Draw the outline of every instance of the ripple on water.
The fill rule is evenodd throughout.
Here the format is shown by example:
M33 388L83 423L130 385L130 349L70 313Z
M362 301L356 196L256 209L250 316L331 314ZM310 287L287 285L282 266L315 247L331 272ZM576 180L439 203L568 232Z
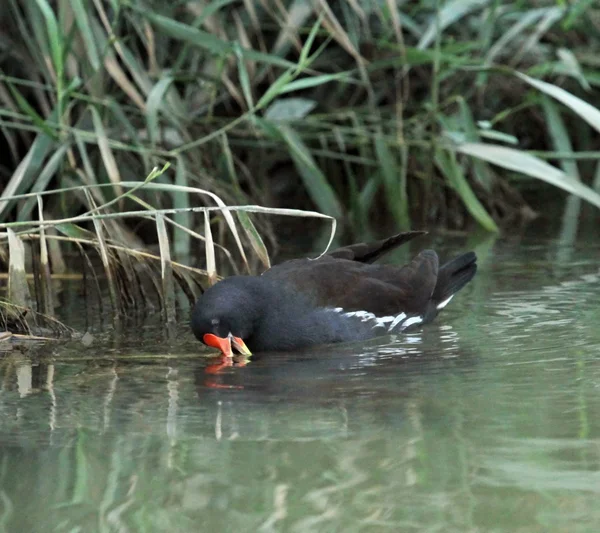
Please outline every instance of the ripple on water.
M161 340L157 328L147 328L123 340L99 337L92 347L58 346L38 360L8 354L0 363L0 522L7 531L388 531L501 532L505 531L597 533L600 520L600 339L599 280L595 250L577 251L557 266L547 260L553 250L548 246L497 248L481 259L480 273L426 329L358 345L321 348L308 354L274 354L212 375L186 328L176 342Z

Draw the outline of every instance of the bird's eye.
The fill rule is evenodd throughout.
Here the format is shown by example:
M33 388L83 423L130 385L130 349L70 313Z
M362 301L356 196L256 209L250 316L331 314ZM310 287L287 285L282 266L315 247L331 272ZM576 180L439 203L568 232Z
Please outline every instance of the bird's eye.
M218 326L220 322L221 321L217 318L213 318L211 321L211 325L214 326Z

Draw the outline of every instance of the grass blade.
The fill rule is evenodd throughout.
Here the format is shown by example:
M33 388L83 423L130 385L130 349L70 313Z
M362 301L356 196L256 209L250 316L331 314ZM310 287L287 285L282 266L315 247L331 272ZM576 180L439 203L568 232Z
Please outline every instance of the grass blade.
M536 9L532 9L522 14L518 18L512 26L502 33L501 37L491 46L486 56L484 63L486 65L491 65L500 52L513 40L524 33L525 30L530 26L534 24L547 14L548 9L558 9L556 8L540 8Z
M210 222L209 213L206 209L204 212L205 243L206 263L206 269L208 277L209 285L214 285L217 281L216 265L214 244Z
M271 265L269 255L264 242L249 216L248 213L241 211L237 211L237 217L247 236L252 247L267 270Z
M573 147L565 124L555 103L547 97L543 95L542 100L542 105L548 126L550 135L554 149L558 152L568 154L573 154ZM576 179L580 180L579 170L576 161L569 159L561 159L560 164L564 172Z
M14 204L14 201L8 200L8 198L27 191L29 188L34 178L54 144L51 138L41 132L35 139L28 152L16 169L3 190L0 196L0 220L5 219L7 214Z
M183 190L178 190L172 192L173 206L179 211L173 215L174 222L180 226L186 228L191 228L191 214L187 210L190 206L190 193ZM187 232L183 232L175 239L174 246L174 253L177 260L181 261L185 258L189 257L191 250L191 235ZM177 155L177 164L175 170L175 184L179 186L183 186L187 185L185 159Z
M567 261L571 252L571 248L576 238L579 222L579 216L581 205L581 198L574 196L570 196L566 203L562 218L560 235L559 240L561 244L557 252L557 260L562 261ZM559 111L557 104L547 96L542 95L542 107L544 111L549 128L553 146L556 151L566 154L573 154L573 147L564 122ZM561 159L560 164L564 172L571 176L578 181L580 181L580 176L577 162L571 159Z
M519 150L503 146L479 143L465 143L457 146L457 151L483 160L498 166L539 179L580 197L586 201L600 208L600 195L591 189L555 167L538 158Z
M159 245L161 264L162 294L163 292L163 310L167 324L175 323L176 318L175 299L175 287L173 273L173 269L170 252L169 239L164 219L164 215L158 214L156 217L156 226Z
M54 315L54 308L52 290L52 284L47 243L44 227L40 227L40 265L41 269L40 276L41 293L40 298L42 303L41 307L38 311L50 316ZM41 196L37 195L37 199L39 220L44 220L43 209L43 202Z
M439 10L439 14L434 15L431 22L419 41L417 48L422 49L428 48L431 43L435 40L438 30L442 31L450 25L456 22L470 13L482 8L490 2L490 0L450 0Z
M566 48L560 48L556 51L559 58L567 73L577 80L586 91L590 91L591 87L585 76L581 65L574 53L570 50Z
M299 173L313 201L322 212L335 218L342 218L342 208L335 192L320 169L319 169L308 148L297 133L287 125L279 125L278 129L289 148L290 154Z
M339 72L341 73L319 75L307 77L288 82L281 89L280 94L283 94L315 87L335 81L353 82L353 81L351 72Z
M91 106L90 108L95 129L97 134L98 144L103 162L109 178L112 183L113 183L116 195L119 196L123 194L123 189L120 184L121 180L120 174L116 160L109 144L107 135L103 125L101 117L95 107Z
M104 235L104 228L103 221L97 217L92 218L95 231L95 237L97 242L97 246L105 272L109 289L109 293L114 313L114 319L118 321L120 319L121 311L120 298L118 298L118 291L108 249ZM96 209L96 205L91 194L88 189L84 189L90 210Z
M101 64L100 58L93 35L92 27L90 23L88 11L84 7L84 3L80 0L73 0L70 3L80 35L83 40L86 50L88 58L93 70L96 71L100 68Z
M42 13L45 21L55 73L56 79L56 86L58 101L58 116L59 122L62 118L63 105L64 63L64 58L63 56L65 51L63 35L53 10L46 0L35 0Z
M555 85L531 77L519 72L515 72L514 75L521 79L542 92L557 100L568 107L585 121L598 132L600 132L600 111L590 104L584 101L565 90Z
M32 189L32 192L41 192L47 189L51 180L56 174L64 160L67 151L71 146L69 142L65 142L59 146L49 159L48 162L38 176ZM18 212L17 220L29 220L30 217L37 198L39 202L39 196L26 201Z
M435 155L435 161L439 168L459 195L468 211L483 228L491 232L499 232L499 228L474 193L467 180L453 152L446 152L441 149L437 149Z
M170 76L166 76L160 80L151 90L146 103L146 116L148 132L152 145L156 146L160 138L158 112L165 103L165 95L174 79Z
M243 58L243 53L240 44L236 42L234 45L234 52L237 60L238 74L247 108L251 112L254 108L254 102L250 80L249 72Z
M302 48L299 59L299 68L302 68L307 65L311 62L309 56L311 50L313 46L315 40L317 36L325 15L325 10L322 10L317 19L313 25L305 42Z
M466 136L466 140L470 142L478 142L480 139L471 110L462 96L458 99L462 124L465 130ZM475 159L473 162L473 170L476 178L486 191L491 192L493 180L489 167L483 161Z
M52 54L52 58L55 68L57 77L62 77L64 70L63 56L64 48L63 37L54 12L46 0L35 0L41 11L45 20L47 33L48 33L50 48Z
M185 41L202 48L216 55L230 55L233 51L233 45L212 34L203 31L188 25L149 11L144 11L143 15L162 30L167 35L179 40ZM251 49L241 48L241 54L244 59L255 61L287 68L293 68L296 64L277 56L260 52ZM140 9L133 6L136 9Z
M398 170L400 166L388 146L381 132L375 138L375 151L377 155L379 164L380 174L386 194L386 201L390 212L396 220L401 230L408 230L410 227L410 223L407 198L405 187L406 183L401 183L400 176Z
M8 300L14 305L20 306L27 309L31 308L31 298L27 281L25 267L25 249L23 241L9 228L7 231L8 235L9 255L8 288Z
M50 138L54 140L57 138L56 131L49 127L47 123L20 92L16 89L12 83L8 83L7 85L11 93L19 107L31 120L36 126Z

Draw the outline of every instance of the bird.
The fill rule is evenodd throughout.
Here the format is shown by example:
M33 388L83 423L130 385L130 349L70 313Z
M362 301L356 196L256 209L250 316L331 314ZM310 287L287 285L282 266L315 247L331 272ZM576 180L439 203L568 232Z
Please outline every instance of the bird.
M428 233L424 231L408 231L374 242L353 244L335 250L315 259L303 258L289 260L274 266L257 276L238 275L225 278L204 291L192 309L191 328L196 338L208 346L219 349L223 357L233 357L233 349L246 356L266 352L288 352L336 343L361 341L405 331L431 322L461 288L472 279L477 271L476 254L470 250L440 266L437 253L430 249L423 250L404 266L376 263L382 256L417 237Z

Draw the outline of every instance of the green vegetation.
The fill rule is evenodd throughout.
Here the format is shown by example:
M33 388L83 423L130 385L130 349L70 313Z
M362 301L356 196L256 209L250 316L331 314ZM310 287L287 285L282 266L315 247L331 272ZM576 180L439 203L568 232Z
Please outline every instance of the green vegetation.
M0 16L0 145L5 155L0 163L0 247L23 240L39 240L40 278L50 262L54 272L59 260L48 261L46 239L69 239L74 247L90 244L98 250L106 278L136 279L135 269L114 274L134 256L139 260L143 244L157 247L150 264L161 272L164 299L168 293L171 258L187 263L198 238L213 243L213 233L235 265L248 264L247 253L268 265L267 243L276 243L271 218L220 210L225 205L255 205L313 210L334 218L356 234L388 222L398 228L444 226L461 229L479 225L492 233L528 213L519 186L535 177L600 207L600 159L596 136L600 128L599 98L593 88L600 85L600 6L588 0L563 1L435 0L415 2L262 2L225 0L178 2L154 0L7 0ZM175 276L191 295L190 269L175 265ZM206 269L216 276L213 246L206 255ZM116 279L110 295L117 310L120 290ZM49 309L48 298L44 304L38 295L38 309Z

